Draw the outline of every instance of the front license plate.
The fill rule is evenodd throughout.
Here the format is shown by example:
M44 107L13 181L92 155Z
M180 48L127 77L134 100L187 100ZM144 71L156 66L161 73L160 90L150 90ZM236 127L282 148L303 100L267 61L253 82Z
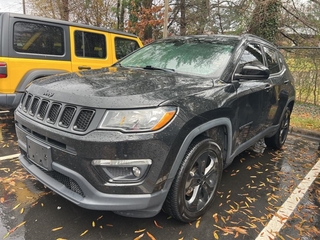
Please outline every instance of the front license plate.
M48 146L36 140L27 137L27 157L34 163L40 167L44 169L49 171L52 170L52 163L51 148Z

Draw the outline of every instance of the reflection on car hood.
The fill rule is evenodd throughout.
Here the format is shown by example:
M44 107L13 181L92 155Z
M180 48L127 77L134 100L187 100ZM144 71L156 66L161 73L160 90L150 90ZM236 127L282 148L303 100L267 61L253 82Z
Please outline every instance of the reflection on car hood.
M157 106L164 101L179 97L183 97L213 87L213 83L212 79L178 74L176 73L158 70L129 69L112 67L97 70L85 71L47 77L35 81L27 90L34 94L48 97L53 100L90 107L103 108L131 108Z

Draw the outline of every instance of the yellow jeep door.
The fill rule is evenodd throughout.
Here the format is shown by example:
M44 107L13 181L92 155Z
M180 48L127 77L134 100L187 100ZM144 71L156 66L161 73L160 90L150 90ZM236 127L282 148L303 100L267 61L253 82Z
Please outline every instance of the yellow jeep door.
M112 55L108 51L110 43L108 33L106 32L99 31L70 26L70 31L71 51L72 67L72 71L86 70L91 69L95 69L112 65L114 62Z

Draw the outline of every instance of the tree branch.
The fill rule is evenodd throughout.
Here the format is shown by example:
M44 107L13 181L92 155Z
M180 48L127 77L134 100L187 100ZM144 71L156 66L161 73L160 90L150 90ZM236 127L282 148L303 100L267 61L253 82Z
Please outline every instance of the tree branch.
M294 43L297 47L298 44L294 39L284 33L285 32L280 31L280 34L284 36L284 37L288 39L292 42L293 42L293 45Z
M294 14L282 5L282 8L288 13L296 19L301 22L306 26L311 29L317 33L318 33L318 30L309 25L308 23Z

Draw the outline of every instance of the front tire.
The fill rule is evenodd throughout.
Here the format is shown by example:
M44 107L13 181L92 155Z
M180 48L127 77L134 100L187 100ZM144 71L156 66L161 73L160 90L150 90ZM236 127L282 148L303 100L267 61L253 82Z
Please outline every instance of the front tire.
M221 147L210 138L203 138L194 142L190 145L177 173L163 207L165 212L177 219L184 222L191 222L196 220L205 213L213 201L218 187L220 183L223 167Z
M269 138L265 138L265 141L267 146L277 150L281 149L285 142L287 138L287 136L289 132L290 121L291 111L289 107L287 107L283 116L280 123L280 126L276 134Z

